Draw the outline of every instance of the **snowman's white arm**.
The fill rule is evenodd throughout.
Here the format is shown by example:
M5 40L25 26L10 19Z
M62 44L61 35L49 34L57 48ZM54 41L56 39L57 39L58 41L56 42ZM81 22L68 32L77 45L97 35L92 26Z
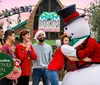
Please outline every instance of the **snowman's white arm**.
M69 56L76 57L76 49L75 49L72 47L68 45L62 45L61 48L62 53L66 56Z
M75 49L72 47L68 45L62 45L61 48L62 53L71 61L79 61L79 60L76 55L76 49Z
M72 47L68 45L62 45L61 48L62 53L71 61L83 61L87 62L91 61L90 57L89 59L88 56L81 60L78 59L76 53L76 49L75 49Z

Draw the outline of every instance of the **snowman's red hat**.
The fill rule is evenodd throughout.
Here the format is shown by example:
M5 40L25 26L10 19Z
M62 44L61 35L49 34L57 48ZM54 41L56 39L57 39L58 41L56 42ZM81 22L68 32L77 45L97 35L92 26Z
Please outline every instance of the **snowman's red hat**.
M59 11L58 10L58 15L60 15L64 20L64 26L65 26L74 20L80 17L84 17L85 15L86 14L80 15L79 14L76 10L76 5L74 4L69 6L65 8L64 8Z

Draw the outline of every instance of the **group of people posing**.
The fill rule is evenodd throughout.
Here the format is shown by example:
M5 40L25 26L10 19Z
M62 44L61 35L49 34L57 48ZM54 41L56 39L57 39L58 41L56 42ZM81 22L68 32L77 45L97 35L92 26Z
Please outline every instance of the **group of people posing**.
M72 58L67 56L67 57L62 54L61 52L61 48L59 47L64 44L68 44L69 46L70 39L67 35L63 35L61 38L61 44L62 45L57 46L57 47L54 53L52 51L52 47L44 42L46 36L45 32L40 30L34 31L34 39L38 40L36 44L32 44L31 39L31 31L28 29L24 29L20 32L19 37L19 43L15 45L15 32L12 30L6 30L5 33L4 33L3 28L4 27L0 26L0 52L2 52L6 53L12 57L12 58L15 57L21 61L20 65L22 70L21 76L18 79L14 80L7 79L6 77L1 79L0 80L0 85L14 85L12 84L19 85L29 85L29 80L31 73L32 73L32 81L32 85L39 85L39 83L42 77L43 85L59 85L58 80L58 73L63 67L66 62L66 68L68 70L66 71L72 70L71 67L67 66L72 64L69 63L73 63L70 61L79 61L77 57ZM82 61L89 62L91 61L91 59L87 57ZM31 62L32 59L33 61L33 67L32 67ZM33 72L32 72L31 71L31 66L33 69ZM3 35L4 35L4 39L3 40ZM68 67L70 67L71 68L67 68Z

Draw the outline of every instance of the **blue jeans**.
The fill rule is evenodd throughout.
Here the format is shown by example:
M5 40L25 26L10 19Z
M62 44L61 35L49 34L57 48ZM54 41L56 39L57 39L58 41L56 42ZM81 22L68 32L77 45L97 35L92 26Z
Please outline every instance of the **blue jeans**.
M53 71L47 70L47 75L51 83L51 85L59 85L58 80L58 71Z
M50 85L50 82L47 76L47 72L46 71L48 70L44 69L33 69L32 78L32 85L39 85L40 80L42 77L43 85Z

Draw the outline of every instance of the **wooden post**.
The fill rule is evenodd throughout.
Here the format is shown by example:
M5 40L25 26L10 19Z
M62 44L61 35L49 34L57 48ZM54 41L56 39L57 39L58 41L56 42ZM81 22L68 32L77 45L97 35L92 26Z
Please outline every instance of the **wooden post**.
M48 12L51 12L51 0L48 0ZM50 40L50 32L48 32L48 37Z

